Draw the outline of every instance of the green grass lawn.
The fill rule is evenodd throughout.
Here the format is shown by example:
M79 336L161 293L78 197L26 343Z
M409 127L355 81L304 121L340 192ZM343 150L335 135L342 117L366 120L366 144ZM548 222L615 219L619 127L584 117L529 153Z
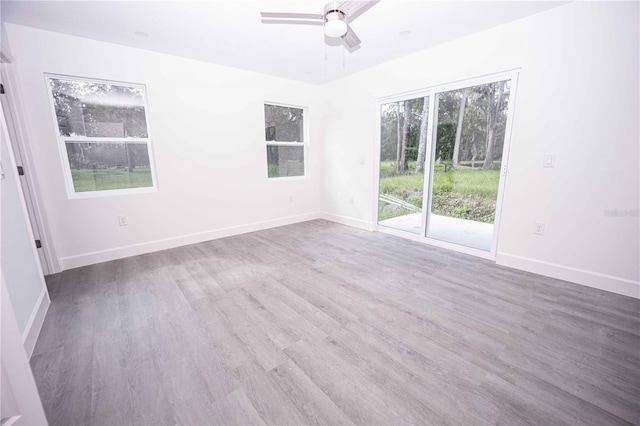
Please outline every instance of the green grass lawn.
M461 167L454 171L450 170L448 165L446 173L444 165L437 165L434 173L432 211L436 214L488 223L493 223L500 173L499 167L486 170L479 168ZM424 175L418 174L394 175L394 163L384 162L381 167L380 193L399 198L417 207L422 209ZM405 215L409 211L380 201L379 208L379 220Z
M72 176L74 188L76 192L84 192L104 190L125 189L134 188L149 187L153 186L151 172L150 168L135 168L130 172L120 169L78 169L72 170Z

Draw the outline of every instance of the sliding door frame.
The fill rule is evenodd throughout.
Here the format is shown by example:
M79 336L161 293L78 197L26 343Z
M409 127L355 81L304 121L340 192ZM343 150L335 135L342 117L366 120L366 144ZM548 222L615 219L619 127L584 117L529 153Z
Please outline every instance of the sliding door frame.
M375 180L373 221L374 230L393 235L495 261L497 252L502 212L502 206L507 174L518 80L520 68L509 70L432 86L425 88L384 97L378 98L376 113L376 145ZM434 168L433 159L436 146L434 139L435 135L434 123L437 116L437 105L436 98L439 93L486 84L510 79L511 83L501 163L501 169L497 197L491 248L489 252L427 237L429 214L431 210L431 196ZM429 115L426 146L425 173L423 192L423 201L421 230L420 234L415 234L405 231L398 230L378 224L380 179L381 135L381 108L384 104L412 99L429 95Z
M373 204L374 208L372 221L375 230L415 240L422 240L421 236L424 235L425 228L424 227L424 207L423 209L420 235L387 227L378 224L379 201L380 181L381 138L381 128L382 124L381 115L381 107L385 104L397 102L429 96L429 106L431 109L432 96L432 92L429 88L425 88L379 98L377 99L376 120L376 142L375 165L375 171L376 177L374 180L374 197ZM431 135L428 132L427 139L426 153L428 153L428 142ZM428 128L430 131L431 125L429 121ZM423 192L423 207L424 205L424 194ZM425 167L426 165L426 154L425 156Z

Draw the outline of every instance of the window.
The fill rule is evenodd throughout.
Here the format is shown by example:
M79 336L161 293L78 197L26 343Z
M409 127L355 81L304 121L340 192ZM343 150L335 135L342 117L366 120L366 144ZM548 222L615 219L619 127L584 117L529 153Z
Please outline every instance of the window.
M155 189L155 184L146 111L146 98L144 86L125 83L115 83L70 77L47 76L47 80L54 117L58 128L58 139L63 162L65 166L67 186L70 196L85 196L89 194L112 194L132 192L147 192Z
M278 178L300 176L305 176L306 145L305 140L306 136L305 109L296 107L265 104L265 135L267 154L268 178Z

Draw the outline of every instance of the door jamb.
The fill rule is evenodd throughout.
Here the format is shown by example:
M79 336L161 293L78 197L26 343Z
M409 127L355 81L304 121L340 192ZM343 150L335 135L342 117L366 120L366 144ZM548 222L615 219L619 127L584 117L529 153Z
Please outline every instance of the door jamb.
M15 92L17 86L10 62L1 62L0 67L0 76L5 88L5 93L2 97L3 109L7 126L16 160L24 167L24 176L21 182L33 233L41 242L42 247L38 251L42 250L41 263L44 276L61 271L52 238L50 236L48 224L41 205L39 201L38 190L31 153L28 149L26 136L23 125L17 112L21 111L19 100Z

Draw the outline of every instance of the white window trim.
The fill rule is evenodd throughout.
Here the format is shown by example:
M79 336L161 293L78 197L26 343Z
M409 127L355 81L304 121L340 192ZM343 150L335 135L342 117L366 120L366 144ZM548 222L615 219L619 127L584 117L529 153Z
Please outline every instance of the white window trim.
M159 191L156 174L156 167L153 152L153 145L151 139L151 130L149 120L149 111L146 87L144 84L126 82L114 80L108 80L49 73L44 73L45 85L48 94L50 111L52 118L60 156L68 199L80 199L151 193ZM57 79L88 82L102 84L118 85L140 89L143 93L145 114L145 121L147 132L147 138L119 138L75 136L61 136L55 111L55 105L49 79ZM152 186L148 187L76 192L73 183L71 168L66 150L66 142L73 143L91 142L108 143L121 143L146 144L149 159L152 182Z
M291 141L287 142L275 141L265 141L265 146L289 146L298 147L302 146L304 162L303 160L304 174L301 176L291 176L269 177L268 172L269 170L266 149L264 151L264 162L266 165L266 178L268 182L277 181L283 181L304 180L308 179L310 175L308 155L309 151L309 108L305 106L289 104L267 101L265 100L262 105L263 117L263 126L266 121L266 118L264 114L264 105L270 105L289 108L302 109L303 111L303 131L304 141Z
M122 142L131 143L146 143L150 141L150 137L144 138L119 138L115 137L111 138L101 137L93 137L71 136L60 136L65 142L74 143L98 142L101 143L124 143Z

